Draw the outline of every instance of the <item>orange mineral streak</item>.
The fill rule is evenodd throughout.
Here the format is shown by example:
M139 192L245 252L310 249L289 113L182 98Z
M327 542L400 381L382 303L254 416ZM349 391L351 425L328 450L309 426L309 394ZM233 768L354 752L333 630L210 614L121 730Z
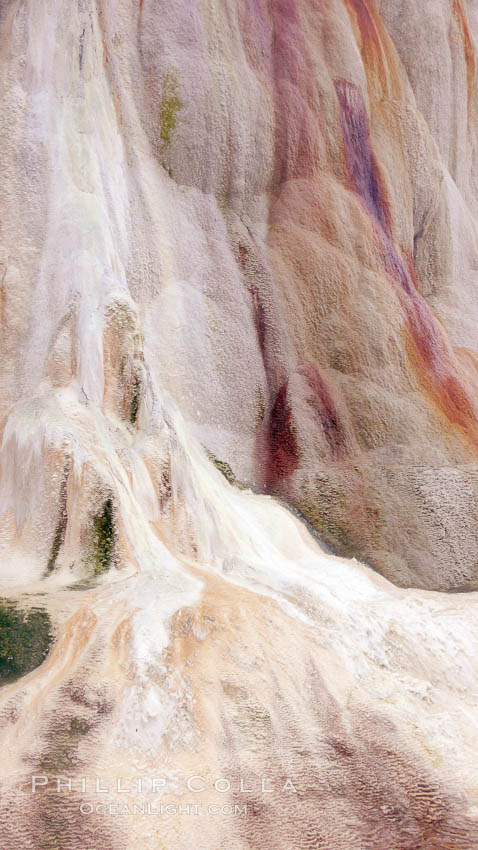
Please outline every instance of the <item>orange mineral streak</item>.
M111 89L113 104L118 125L122 125L121 105L119 95L114 81L114 77L111 71L111 57L108 42L109 35L107 31L107 26L105 21L105 17L101 2L99 2L97 8L98 18L98 22L102 38L103 58L105 70L107 71Z
M418 292L414 275L407 270L405 274L414 289L404 284L404 275L405 265L399 261L400 273L392 276L399 285L398 294L408 320L405 343L409 359L419 382L429 398L453 426L457 427L465 438L471 443L475 451L478 450L478 425L477 412L470 393L465 386L459 357L457 358L440 323L433 315L427 303ZM386 263L388 274L392 271L390 265ZM474 392L478 389L477 382L474 381Z
M466 10L463 5L462 0L453 0L453 14L457 24L462 33L467 79L467 95L468 117L468 132L470 129L470 122L472 111L474 82L476 69L476 62L475 53Z
M429 397L453 425L458 426L477 451L478 447L478 423L477 412L471 395L467 392L459 366L445 332L433 314L418 288L413 264L410 257L404 259L390 232L389 212L380 178L380 170L373 154L365 105L359 87L338 79L336 86L349 188L361 198L369 214L377 243L377 251L382 260L385 271L392 281L406 316L411 343L407 342L407 349L412 367L420 383Z
M398 251L384 232L377 229L377 236L385 268L395 285L397 293L407 318L408 328L406 342L406 349L416 376L429 398L448 420L452 424L458 427L476 451L478 447L478 424L477 411L473 401L473 393L470 394L465 386L459 359L456 358L445 331L418 290L414 269L412 264L403 260Z
M360 50L367 77L368 88L372 101L386 97L395 99L400 97L401 87L393 46L376 8L374 0L345 0L345 4L352 23Z
M472 404L462 384L458 375L450 372L438 379L431 369L427 354L423 347L423 340L415 334L412 328L408 327L405 333L405 343L408 356L413 366L417 378L423 390L434 405L473 447L475 454L478 450L478 424Z

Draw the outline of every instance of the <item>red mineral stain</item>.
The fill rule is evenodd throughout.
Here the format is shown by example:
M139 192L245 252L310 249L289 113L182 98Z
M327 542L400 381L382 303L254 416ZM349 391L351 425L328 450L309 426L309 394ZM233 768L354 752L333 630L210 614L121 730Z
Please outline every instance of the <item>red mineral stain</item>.
M339 104L341 125L349 183L356 192L361 196L367 207L386 231L390 231L390 214L384 195L380 172L371 145L368 121L362 94L359 88L353 84L343 80L336 80L335 87Z
M288 397L287 383L284 383L278 392L268 419L268 446L269 450L268 465L266 472L266 486L272 487L284 478L290 476L299 466L299 453L293 424L291 408Z
M303 363L298 368L298 373L303 376L310 390L310 395L307 400L314 412L322 427L333 459L338 460L343 454L345 443L345 435L339 419L338 411L331 391L328 387L325 380L311 363Z

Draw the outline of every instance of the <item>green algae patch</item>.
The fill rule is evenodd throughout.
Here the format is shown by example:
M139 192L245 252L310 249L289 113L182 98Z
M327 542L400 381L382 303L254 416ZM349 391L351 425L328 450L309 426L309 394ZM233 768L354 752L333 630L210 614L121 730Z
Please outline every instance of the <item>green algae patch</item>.
M27 610L19 608L17 604L5 599L0 599L0 686L15 680L37 668L47 656L53 641L50 618L45 610L40 608L34 608Z
M113 500L109 497L105 502L102 511L94 517L93 522L92 557L94 568L94 575L98 576L103 574L109 570L112 564L115 550L116 539L116 535L114 519Z
M207 454L209 459L214 465L221 473L231 485L236 485L236 478L232 469L230 465L226 461L222 461L217 458L210 450L206 449Z
M39 767L44 772L53 774L77 767L79 761L77 753L78 748L81 741L87 734L90 729L90 725L87 721L80 717L73 717L53 730L51 745L42 756Z
M50 575L53 571L55 567L57 558L64 542L67 525L67 485L70 468L70 460L68 457L62 476L60 491L60 507L59 516L53 540L49 558L47 563L46 576Z
M331 553L346 557L352 557L357 553L348 530L336 515L319 504L303 500L300 500L293 505L289 505L300 519L306 522L309 530L321 543L326 545Z
M237 479L229 463L219 459L206 447L204 447L207 455L209 459L228 482L230 484L240 489L246 489L246 485Z
M162 87L162 94L160 110L160 136L164 151L169 145L173 134L177 125L178 114L183 105L178 94L178 82L176 74L172 72L168 72L165 76Z
M51 550L47 565L46 575L48 575L53 572L56 562L59 553L64 540L65 530L62 522L59 522L56 528Z
M133 392L131 401L130 412L130 421L132 425L136 425L141 398L141 383L138 377L135 377L133 383Z

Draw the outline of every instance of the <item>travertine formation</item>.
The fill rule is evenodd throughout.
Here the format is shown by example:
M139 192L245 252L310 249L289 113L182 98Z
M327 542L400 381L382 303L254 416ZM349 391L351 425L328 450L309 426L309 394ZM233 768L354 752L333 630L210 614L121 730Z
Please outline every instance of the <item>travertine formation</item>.
M478 630L474 589L478 584L478 130L475 35L478 31L478 2L471 0L8 0L0 1L0 419L2 428L0 502L0 721L4 755L0 823L7 850L190 850L449 850L478 848ZM200 806L200 813L133 811L135 806Z

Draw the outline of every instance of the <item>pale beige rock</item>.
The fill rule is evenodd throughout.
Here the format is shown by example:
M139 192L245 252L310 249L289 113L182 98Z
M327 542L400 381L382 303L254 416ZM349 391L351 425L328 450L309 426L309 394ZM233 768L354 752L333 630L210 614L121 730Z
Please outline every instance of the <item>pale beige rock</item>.
M175 848L378 850L470 848L477 847L477 629L475 593L437 593L475 588L478 574L477 221L475 38L478 4L452 0L380 0L203 0L197 3L160 0L11 0L0 5L0 109L1 593L23 608L46 608L56 640L43 664L0 690L4 762L0 824L8 850ZM79 803L98 804L96 793L55 794L55 776L98 777L109 789L100 804L119 802L113 783L158 775L169 782L161 801L201 804L208 816L81 815ZM240 778L253 784L245 813L209 813L207 805L235 806ZM178 793L192 775L207 778L198 797ZM31 774L50 777L46 794L31 794ZM232 781L224 795L212 787L219 776ZM275 786L270 796L259 785L263 776ZM282 795L287 777L299 790Z

